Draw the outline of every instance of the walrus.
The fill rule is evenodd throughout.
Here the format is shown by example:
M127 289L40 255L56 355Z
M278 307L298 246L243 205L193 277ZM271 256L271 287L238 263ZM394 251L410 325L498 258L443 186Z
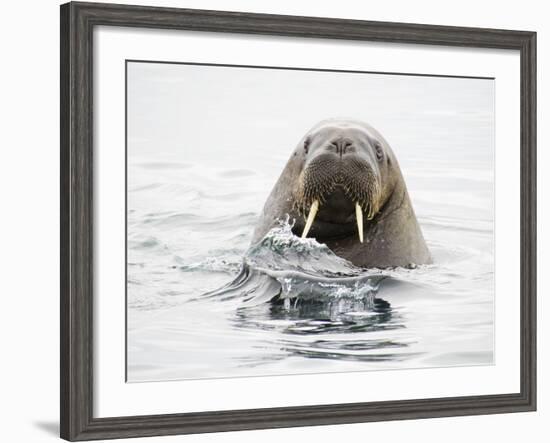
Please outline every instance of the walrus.
M414 212L396 156L383 136L369 124L360 121L344 119L328 119L317 124L302 138L292 154L267 200L253 234L252 243L257 243L281 220L288 216L295 235L314 238L320 243L324 243L337 255L360 267L367 268L404 267L430 263L432 259Z

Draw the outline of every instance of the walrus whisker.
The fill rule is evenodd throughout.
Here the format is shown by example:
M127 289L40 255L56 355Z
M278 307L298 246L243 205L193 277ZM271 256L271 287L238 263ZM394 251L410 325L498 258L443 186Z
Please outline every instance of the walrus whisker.
M367 220L372 220L374 217L374 206L371 202L371 204L369 204L367 214Z
M307 235L312 225L319 207L319 202L318 200L314 200L311 206L307 220L304 230L302 234L301 238L306 238Z

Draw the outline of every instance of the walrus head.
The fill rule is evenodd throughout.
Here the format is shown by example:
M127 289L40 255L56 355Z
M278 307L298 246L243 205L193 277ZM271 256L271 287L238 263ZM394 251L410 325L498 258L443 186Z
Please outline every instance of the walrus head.
M364 228L377 217L394 190L399 171L395 157L388 144L377 131L364 123L347 120L328 120L322 122L307 133L298 146L295 155L300 155L303 159L301 171L293 188L293 208L305 222L298 220L295 226L303 238L310 234L320 241L346 236L356 232L359 240L362 244Z
M406 185L395 155L387 142L376 130L366 123L358 121L333 119L323 121L308 132L295 148L265 203L252 237L252 244L259 242L282 220L287 219L292 222L293 235L314 237L318 242L324 244L336 254L357 266L366 268L375 267L380 268L431 263L431 256L424 239L409 197Z

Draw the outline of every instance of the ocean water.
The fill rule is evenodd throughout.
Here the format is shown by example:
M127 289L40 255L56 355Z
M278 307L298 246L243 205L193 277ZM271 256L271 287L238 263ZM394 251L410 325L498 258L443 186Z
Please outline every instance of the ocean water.
M334 372L492 364L494 356L493 161L493 80L332 73L131 63L128 72L128 187L127 381L143 381ZM420 225L435 263L411 269L358 269L312 239L301 240L290 233L289 220L284 219L258 244L250 245L251 235L265 200L300 137L320 119L345 115L372 123L390 142L399 160ZM345 99L324 107L316 100L326 90Z

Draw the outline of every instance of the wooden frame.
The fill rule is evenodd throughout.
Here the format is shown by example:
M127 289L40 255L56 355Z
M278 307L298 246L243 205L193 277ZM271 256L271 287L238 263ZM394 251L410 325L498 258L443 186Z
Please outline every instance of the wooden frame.
M61 437L70 441L83 440L318 425L449 416L530 411L536 409L536 33L530 32L318 18L87 3L69 3L61 6L61 284ZM92 35L94 27L99 25L225 32L335 39L360 40L486 48L514 49L520 52L521 60L521 349L521 390L519 394L511 394L279 408L104 418L93 418L93 318L93 250L92 95Z

